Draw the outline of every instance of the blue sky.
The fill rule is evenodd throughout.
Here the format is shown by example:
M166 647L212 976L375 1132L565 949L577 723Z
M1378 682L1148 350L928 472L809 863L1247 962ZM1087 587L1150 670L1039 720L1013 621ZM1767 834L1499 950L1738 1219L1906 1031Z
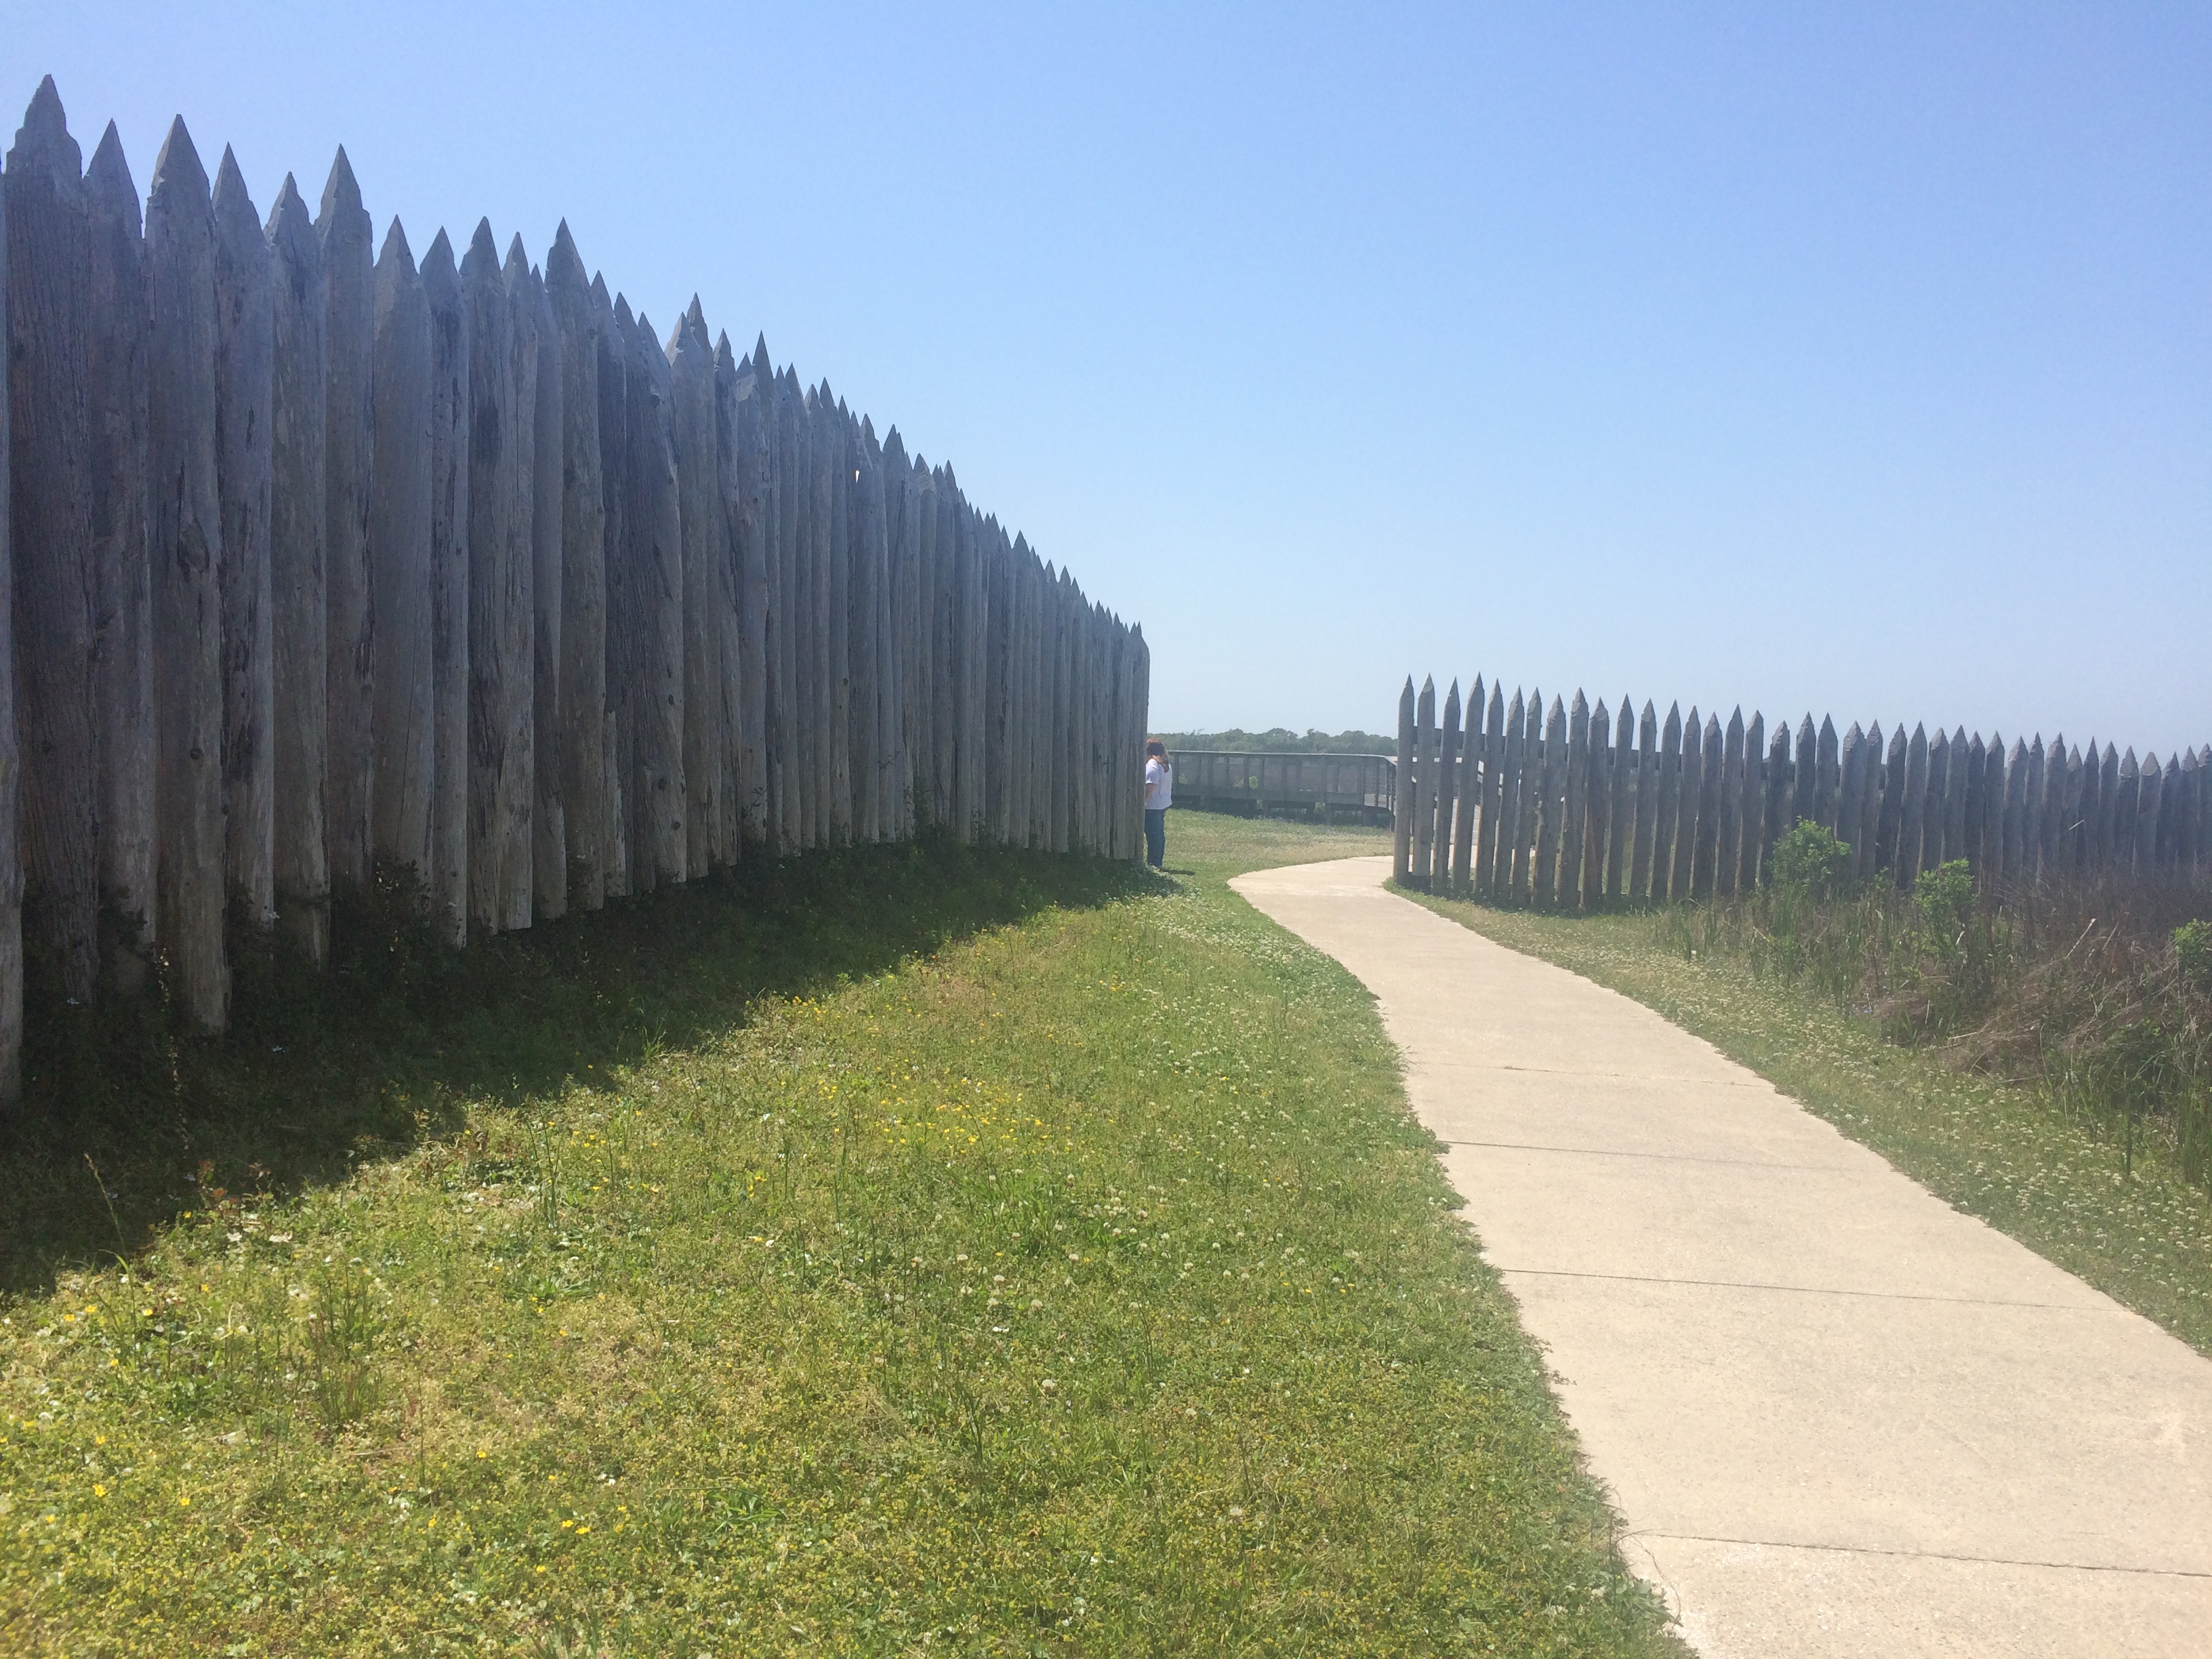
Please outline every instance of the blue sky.
M1703 6L1005 8L122 5L0 5L15 108L52 71L87 153L112 115L143 189L167 118L183 112L210 168L229 142L264 209L289 168L312 201L342 140L380 227L398 213L419 253L442 223L460 240L482 215L540 256L556 221L664 331L696 289L713 325L770 348L906 436L1152 641L1156 726L1388 726L1408 668L1698 703L2100 736L2160 750L2212 738L2212 16L2204 6Z

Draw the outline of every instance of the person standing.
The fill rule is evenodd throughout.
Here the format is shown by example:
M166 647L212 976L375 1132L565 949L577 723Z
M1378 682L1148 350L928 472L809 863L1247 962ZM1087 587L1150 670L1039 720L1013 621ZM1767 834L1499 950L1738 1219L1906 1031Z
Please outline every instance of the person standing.
M1172 797L1172 769L1163 742L1156 738L1147 742L1144 780L1144 800L1147 862L1153 869L1164 867L1164 818Z

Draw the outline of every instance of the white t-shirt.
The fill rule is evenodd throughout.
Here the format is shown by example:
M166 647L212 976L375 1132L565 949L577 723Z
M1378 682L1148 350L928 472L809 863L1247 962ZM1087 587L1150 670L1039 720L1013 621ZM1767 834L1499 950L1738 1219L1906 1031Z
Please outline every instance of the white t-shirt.
M1145 789L1144 804L1146 810L1166 809L1171 805L1172 784L1172 768L1160 757L1147 757L1145 771Z

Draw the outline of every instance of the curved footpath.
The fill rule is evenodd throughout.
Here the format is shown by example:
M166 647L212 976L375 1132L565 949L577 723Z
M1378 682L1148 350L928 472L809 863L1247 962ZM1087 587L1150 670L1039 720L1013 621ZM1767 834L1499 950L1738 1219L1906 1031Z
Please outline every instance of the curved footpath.
M1708 1045L1612 991L1505 948L1385 890L1389 860L1369 858L1255 872L1231 884L1261 911L1343 963L1376 995L1419 1117L1446 1144L1445 1165L1481 1241L1555 1370L1565 1407L1626 1520L1630 1563L1663 1588L1691 1644L1708 1656L2212 1656L2212 1361L1979 1221L1960 1213Z

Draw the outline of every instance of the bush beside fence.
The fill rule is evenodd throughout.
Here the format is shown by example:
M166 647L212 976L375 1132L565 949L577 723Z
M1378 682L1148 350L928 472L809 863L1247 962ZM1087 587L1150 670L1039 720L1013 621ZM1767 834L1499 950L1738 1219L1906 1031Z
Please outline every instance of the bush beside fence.
M0 1098L19 1089L25 952L72 1002L137 994L153 969L190 1023L211 1032L228 1023L231 951L270 931L315 964L327 952L331 899L388 870L420 886L433 925L452 944L702 876L743 860L937 828L966 838L1133 859L1141 849L1139 768L1150 674L1145 641L963 495L949 465L932 466L832 393L710 334L696 300L666 338L584 265L562 224L539 268L481 222L459 259L441 230L418 265L396 218L380 248L343 149L313 216L288 176L264 222L228 151L211 184L179 118L157 157L143 213L112 123L86 171L51 79L40 85L6 161L0 279L10 349L0 431L0 562L14 605L0 610Z
M1496 903L1565 909L1726 895L1771 882L1777 842L1808 819L1845 843L1844 877L1910 887L1922 871L1964 860L1978 884L2019 884L2066 876L2193 875L2212 869L2212 744L2160 760L2093 741L2086 748L1975 734L1853 725L1839 738L1832 719L1778 726L1769 741L1764 718L1668 712L1662 724L1648 700L1638 717L1624 697L1616 716L1577 691L1571 705L1489 687L1478 676L1464 718L1456 680L1438 711L1432 678L1417 693L1409 676L1400 696L1395 871L1398 880Z

